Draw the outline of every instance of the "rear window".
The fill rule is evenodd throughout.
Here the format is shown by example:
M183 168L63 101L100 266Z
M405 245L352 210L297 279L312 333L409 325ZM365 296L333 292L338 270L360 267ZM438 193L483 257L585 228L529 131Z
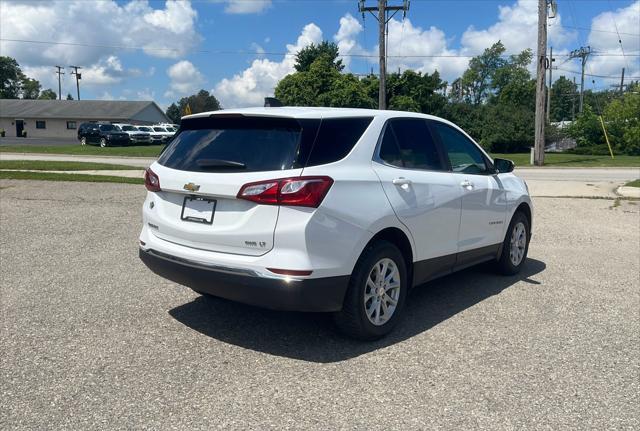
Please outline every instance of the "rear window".
M180 131L158 160L160 164L173 169L202 172L247 172L283 170L330 163L344 158L350 151L371 122L372 118L308 119L297 120L289 118L216 115L212 117L183 120Z

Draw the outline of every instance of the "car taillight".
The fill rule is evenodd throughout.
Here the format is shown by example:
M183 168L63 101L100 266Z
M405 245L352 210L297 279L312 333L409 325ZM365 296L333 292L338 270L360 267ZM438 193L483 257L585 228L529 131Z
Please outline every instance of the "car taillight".
M243 185L237 195L237 199L243 199L262 204L281 205L312 207L318 207L326 195L333 182L332 178L325 176L310 176L306 177L295 177L269 180L249 183Z
M159 178L150 168L146 168L144 176L144 180L145 186L148 191L155 192L161 191L160 182Z

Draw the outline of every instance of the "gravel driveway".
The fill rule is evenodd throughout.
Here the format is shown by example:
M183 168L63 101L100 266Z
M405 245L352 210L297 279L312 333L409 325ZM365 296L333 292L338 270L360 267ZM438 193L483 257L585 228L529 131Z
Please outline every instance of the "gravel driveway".
M40 182L1 180L0 185L0 313L0 429L284 429L608 429L638 429L640 425L640 204L601 199L535 198L534 236L524 273L515 277L496 276L488 266L473 268L416 289L409 298L407 317L392 336L376 343L359 343L337 336L327 315L273 312L201 296L151 274L137 258L137 239L144 188L136 185Z

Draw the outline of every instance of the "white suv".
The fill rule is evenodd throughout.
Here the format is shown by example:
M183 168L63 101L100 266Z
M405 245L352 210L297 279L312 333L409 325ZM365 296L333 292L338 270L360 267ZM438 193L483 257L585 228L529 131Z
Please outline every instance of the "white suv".
M144 175L148 192L143 209L143 227L140 237L140 257L155 273L202 293L273 309L332 312L339 327L349 335L363 339L376 339L388 333L400 319L409 289L432 279L481 262L495 260L503 273L518 273L526 258L532 225L532 207L525 182L513 174L513 162L490 158L464 131L448 121L432 116L405 112L326 108L293 108L283 107L211 112L183 117L178 135Z

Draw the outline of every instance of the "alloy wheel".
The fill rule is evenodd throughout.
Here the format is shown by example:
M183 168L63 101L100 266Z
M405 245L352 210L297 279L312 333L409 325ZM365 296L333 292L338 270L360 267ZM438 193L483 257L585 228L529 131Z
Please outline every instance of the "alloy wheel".
M525 253L526 245L526 230L525 226L523 222L518 222L513 228L510 241L510 258L511 262L514 266L518 266L521 263Z
M383 258L376 263L372 268L366 281L366 286L364 292L364 299L365 313L370 322L376 326L384 325L391 318L395 311L400 297L401 281L400 272L395 262L391 259L387 258Z

